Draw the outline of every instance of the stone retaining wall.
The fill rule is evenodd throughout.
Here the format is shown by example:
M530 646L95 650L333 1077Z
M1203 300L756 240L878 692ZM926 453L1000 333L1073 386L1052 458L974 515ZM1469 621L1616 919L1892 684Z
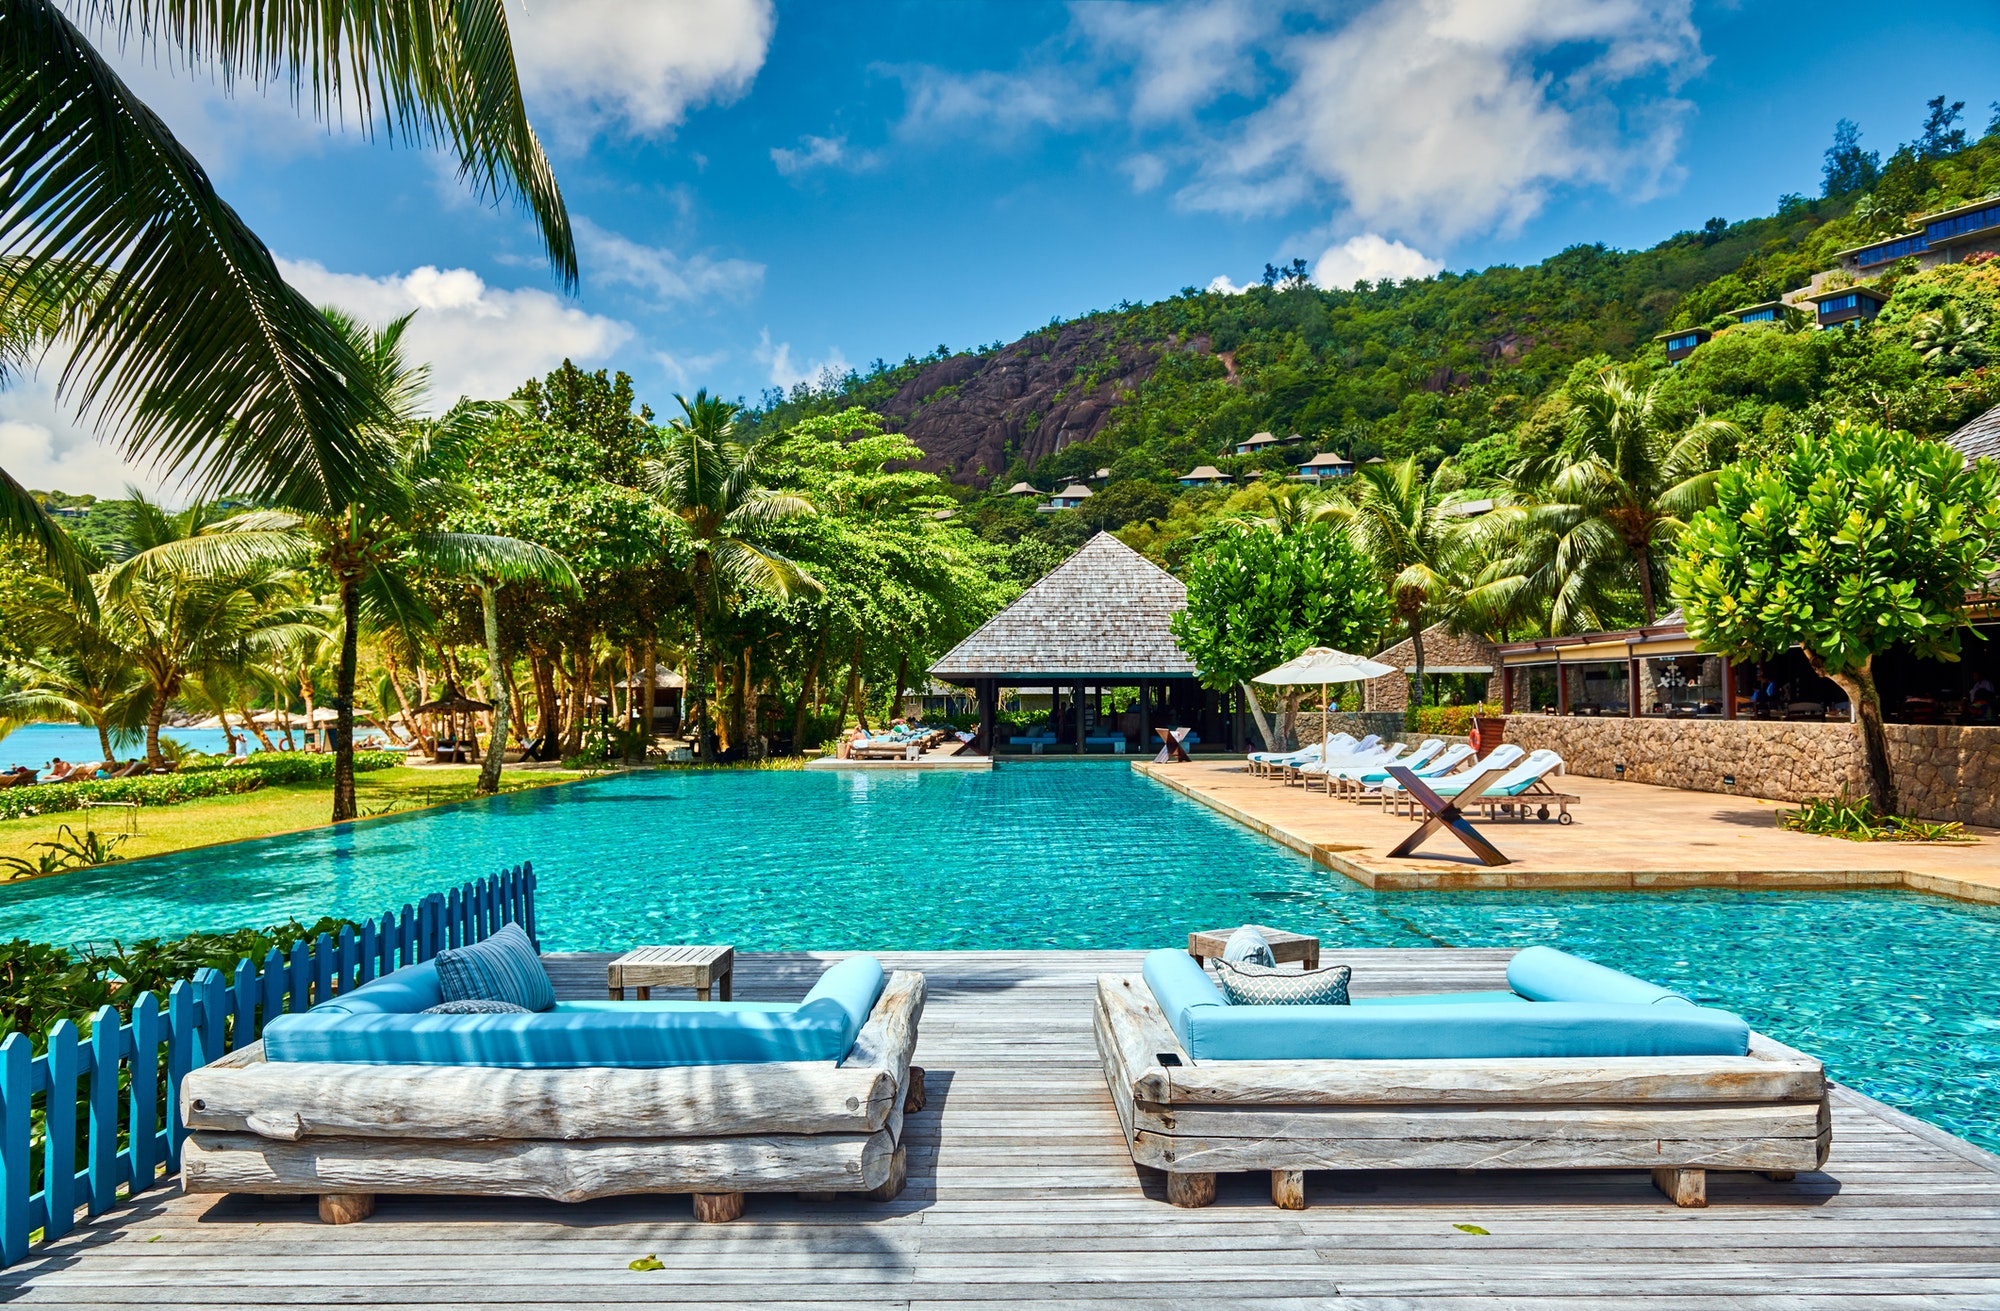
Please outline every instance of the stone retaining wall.
M1867 788L1858 728L1853 724L1743 720L1664 720L1523 715L1506 719L1507 740L1528 750L1551 749L1562 755L1568 773L1791 802L1840 794L1865 795ZM1924 818L2000 827L2000 727L1891 725L1886 730L1903 810ZM1398 732L1395 736L1414 741L1417 735Z

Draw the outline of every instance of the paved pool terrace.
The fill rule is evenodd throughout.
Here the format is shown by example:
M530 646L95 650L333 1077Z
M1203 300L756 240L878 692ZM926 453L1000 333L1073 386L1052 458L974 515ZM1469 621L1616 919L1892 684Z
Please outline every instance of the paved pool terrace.
M2000 830L1970 829L1977 841L1960 844L1865 842L1783 831L1774 823L1779 804L1754 798L1574 776L1551 779L1557 789L1582 799L1570 807L1575 822L1480 820L1476 827L1514 863L1489 870L1449 833L1434 834L1415 858L1390 858L1387 853L1410 833L1413 821L1376 805L1363 805L1248 772L1241 759L1196 761L1184 764L1135 763L1133 769L1368 887L1384 891L1511 889L1909 889L2000 905Z

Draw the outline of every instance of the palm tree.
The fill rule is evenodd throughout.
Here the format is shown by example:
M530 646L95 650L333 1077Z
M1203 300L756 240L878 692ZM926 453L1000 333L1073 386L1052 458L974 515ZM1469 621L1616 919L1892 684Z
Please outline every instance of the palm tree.
M70 350L58 389L86 416L121 429L124 453L191 476L198 491L228 487L327 513L359 496L375 469L355 441L381 409L344 338L282 278L268 249L214 190L205 171L53 0L0 0L0 303L0 340L18 344L57 336ZM326 0L224 13L178 0L112 0L87 10L156 55L254 84L281 81L322 121L334 122L358 109L364 129L450 149L478 192L517 197L538 219L545 248L567 288L577 279L567 211L522 101L502 0ZM0 535L30 537L73 585L80 580L61 537L19 485L0 470Z
M641 474L651 495L684 523L692 548L687 572L691 595L691 654L687 685L694 704L698 758L705 763L710 759L705 679L709 666L708 635L736 590L767 590L786 596L797 586L817 589L817 583L799 566L761 541L768 526L816 513L805 496L761 486L759 480L783 434L776 430L738 442L735 421L740 408L702 390L691 400L675 395L683 415L668 422L665 456L645 463Z
M1984 355L1983 335L1988 325L1984 318L1963 315L1955 302L1947 302L1939 311L1920 317L1912 334L1911 344L1925 360L1946 373L1956 373L1981 362Z
M1330 502L1324 513L1344 525L1357 549L1375 561L1396 614L1408 632L1413 646L1413 681L1417 706L1428 703L1422 631L1437 620L1455 618L1465 570L1466 518L1456 510L1467 494L1438 490L1450 463L1445 461L1427 481L1414 454L1398 463L1361 465L1348 485L1346 502Z
M1718 453L1743 436L1730 421L1702 418L1674 432L1659 404L1657 381L1642 391L1622 373L1608 370L1574 403L1562 442L1546 459L1526 461L1511 474L1512 494L1477 526L1476 536L1493 564L1482 573L1471 604L1483 612L1542 622L1552 634L1608 627L1634 599L1645 624L1655 622L1672 552L1691 514L1712 500Z
M196 576L221 577L257 562L283 567L316 566L332 578L338 598L340 645L337 666L333 821L357 816L353 763L354 702L363 611L380 626L428 627L429 611L410 584L412 568L466 580L506 581L532 578L570 589L576 584L565 561L544 547L505 536L432 531L424 527L468 494L445 475L456 450L483 430L496 406L462 402L440 421L421 420L416 410L427 387L428 367L407 364L400 345L409 315L377 331L330 310L325 317L369 376L370 389L387 402L379 420L366 430L360 447L371 461L363 493L325 513L293 508L251 511L212 525L207 530L134 556L120 570L163 568ZM497 726L505 724L504 678L500 680ZM497 662L497 627L490 630L489 660Z
M30 579L22 605L10 617L40 650L12 665L7 672L20 687L0 699L0 716L15 718L55 718L93 725L97 731L104 760L114 757L114 736L136 735L144 725L147 711L146 681L141 671L101 626L99 611L80 612L65 588L49 580Z
M131 536L134 555L97 578L104 631L144 674L147 686L146 745L148 762L157 767L164 764L158 739L166 711L188 675L252 664L258 657L276 654L303 634L322 633L323 615L304 600L303 580L283 562L251 558L234 560L222 567L190 567L189 549L213 532L217 522L209 509L199 506L172 516L143 498L135 498Z
M33 365L41 350L55 340L76 312L90 304L96 284L88 278L62 278L63 266L57 262L35 271L20 257L0 257L0 390ZM24 486L0 469L0 536L25 541L38 551L54 574L63 581L73 599L87 610L95 605L88 563L65 532Z

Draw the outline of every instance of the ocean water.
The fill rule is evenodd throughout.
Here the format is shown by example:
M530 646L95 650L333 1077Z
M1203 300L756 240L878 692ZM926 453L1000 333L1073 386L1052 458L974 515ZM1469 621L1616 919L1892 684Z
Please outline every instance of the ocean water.
M2000 1139L2000 910L1907 892L1371 892L1108 760L1003 764L990 772L636 772L340 827L131 862L0 889L0 934L63 942L146 936L330 915L380 915L428 892L526 860L535 864L543 942L549 950L615 949L644 942L722 941L744 949L1142 948L1184 944L1187 931L1255 921L1317 934L1332 961L1343 947L1558 946L1739 1012L1755 1027L1823 1058L1835 1077L1996 1150ZM1587 819L1570 831L1588 841Z
M96 729L82 725L41 723L24 725L0 737L0 769L19 765L38 770L45 769L57 755L70 762L102 760L102 749ZM228 752L227 737L221 730L162 729L162 738L175 738L194 750L222 755ZM113 747L120 759L129 760L144 754L144 739L141 735L123 739L114 736ZM250 750L258 749L253 736L247 740ZM238 732L240 744L245 734Z

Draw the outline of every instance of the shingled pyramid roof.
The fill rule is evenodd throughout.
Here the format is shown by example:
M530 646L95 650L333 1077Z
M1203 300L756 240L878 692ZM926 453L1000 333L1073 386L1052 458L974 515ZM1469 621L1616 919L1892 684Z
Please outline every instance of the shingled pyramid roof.
M1960 451L1969 461L1981 457L2000 459L2000 406L1987 411L1943 440Z
M1108 533L1100 533L931 667L932 675L957 683L994 676L1002 679L1107 676L1191 677L1196 668L1169 631L1172 615L1186 606L1186 589L1178 580Z

